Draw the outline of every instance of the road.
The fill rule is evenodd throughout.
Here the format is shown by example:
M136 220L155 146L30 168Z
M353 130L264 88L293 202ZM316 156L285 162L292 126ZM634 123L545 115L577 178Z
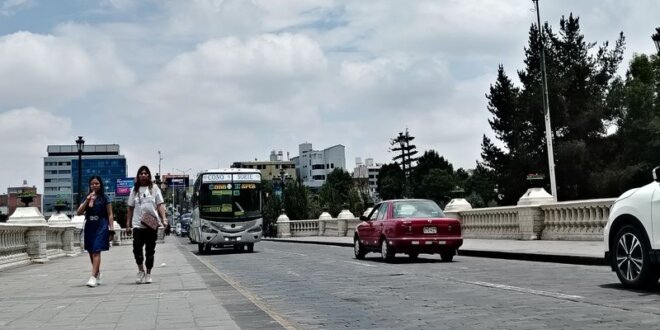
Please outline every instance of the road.
M212 267L216 273L269 314L291 328L308 329L433 329L456 328L502 329L591 328L653 328L660 324L660 287L651 292L631 291L621 287L614 273L606 266L586 266L458 256L450 263L441 262L439 256L423 255L416 261L409 261L405 255L397 255L397 260L390 264L379 261L380 254L370 253L365 260L354 260L352 248L332 246L275 242L261 242L255 245L255 253L237 253L231 250L213 250L211 254L198 256L205 264ZM196 255L196 245L188 244L187 239L180 239L181 247Z

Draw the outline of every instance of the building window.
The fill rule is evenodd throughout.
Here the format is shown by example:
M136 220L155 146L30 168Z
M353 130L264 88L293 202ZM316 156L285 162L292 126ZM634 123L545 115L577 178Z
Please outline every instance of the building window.
M322 164L315 164L317 165L313 165L312 168L314 170L320 169L324 169L324 165Z
M325 175L315 175L311 178L314 180L325 180Z

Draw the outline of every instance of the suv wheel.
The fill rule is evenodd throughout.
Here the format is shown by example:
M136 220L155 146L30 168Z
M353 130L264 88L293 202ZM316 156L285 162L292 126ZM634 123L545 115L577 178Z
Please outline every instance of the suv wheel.
M612 261L617 275L622 284L626 287L646 289L656 285L660 274L658 265L651 263L649 252L650 246L642 232L635 226L629 225L622 228L617 234L615 244L613 248Z

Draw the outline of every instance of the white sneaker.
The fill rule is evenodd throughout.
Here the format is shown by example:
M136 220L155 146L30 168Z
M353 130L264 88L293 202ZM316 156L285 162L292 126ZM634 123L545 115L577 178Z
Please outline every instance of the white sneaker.
M151 274L146 274L145 279L145 283L149 284L152 283L153 279L152 281L152 277Z
M137 274L136 283L139 284L145 283L145 272L143 271L139 271Z
M96 283L97 285L101 285L102 284L102 280L101 273L99 272L96 277Z
M97 279L93 276L92 275L86 284L89 287L93 287L97 286Z

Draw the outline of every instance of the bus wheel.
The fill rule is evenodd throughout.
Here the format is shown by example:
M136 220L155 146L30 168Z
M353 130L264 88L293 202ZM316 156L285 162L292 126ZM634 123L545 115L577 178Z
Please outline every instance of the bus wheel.
M243 245L235 244L237 245L233 245L233 250L237 252L242 252L244 249Z
M202 243L198 243L198 253L200 254L204 254L204 244Z
M247 252L252 253L254 250L254 243L247 243Z
M206 253L210 253L211 251L212 245L210 244L205 244L204 249Z

